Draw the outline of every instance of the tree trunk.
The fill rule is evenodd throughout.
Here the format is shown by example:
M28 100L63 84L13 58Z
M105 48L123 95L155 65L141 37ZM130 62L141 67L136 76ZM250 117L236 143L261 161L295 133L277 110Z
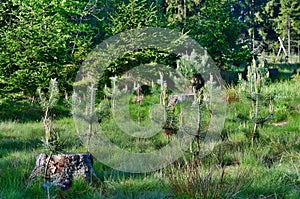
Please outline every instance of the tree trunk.
M50 155L41 153L37 155L36 159L36 163L35 167L31 173L30 178L33 179L39 176L44 177L44 182L55 185L64 189L67 189L71 187L72 181L74 179L82 178L89 184L92 180L93 175L99 182L99 180L97 177L93 168L93 158L91 154L66 154Z

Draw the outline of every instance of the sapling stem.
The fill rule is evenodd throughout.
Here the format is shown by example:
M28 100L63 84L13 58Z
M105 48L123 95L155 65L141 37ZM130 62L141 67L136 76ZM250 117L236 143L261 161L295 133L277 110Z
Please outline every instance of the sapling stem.
M95 102L95 95L96 87L95 89L94 84L93 84L89 87L90 93L90 102L89 107L86 107L89 109L88 118L89 126L88 130L87 145L87 151L89 152L90 141L93 133L94 114Z
M53 128L52 120L50 116L50 112L52 108L53 109L57 102L59 97L58 83L56 79L51 79L48 91L48 97L40 90L42 89L38 89L40 100L39 102L44 111L44 115L42 119L43 126L45 133L44 143L47 148L51 150L52 150L50 146L50 140L52 136L51 135Z
M138 126L140 126L141 119L140 116L140 112L141 100L140 95L141 87L139 83L138 83L135 89L137 94L138 109Z
M257 136L259 128L259 124L263 125L269 118L271 118L273 111L272 99L270 98L267 88L265 92L264 89L265 83L268 77L268 73L265 70L265 66L259 65L255 62L257 61L253 59L252 65L250 67L249 65L248 74L248 84L249 86L247 91L245 87L244 88L244 89L248 94L251 101L251 106L249 112L250 119L252 120L254 124L252 132L250 129L251 146L253 147L254 145L254 140ZM267 101L269 104L269 113L268 115L264 114L264 113L263 109L265 105Z

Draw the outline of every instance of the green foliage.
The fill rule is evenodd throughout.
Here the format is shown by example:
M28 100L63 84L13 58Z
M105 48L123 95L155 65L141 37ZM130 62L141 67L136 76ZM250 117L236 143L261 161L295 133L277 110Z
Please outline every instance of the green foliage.
M299 24L300 18L299 12L300 8L300 5L298 1L284 0L269 0L267 1L262 1L260 4L261 6L256 7L255 20L254 28L255 28L257 32L255 36L256 36L256 40L261 40L266 44L265 49L268 52L277 53L279 47L278 36L282 38L287 38L288 34L288 30L290 26L290 38L295 41L299 39L300 23Z
M299 36L299 2L287 0L259 0L253 1L249 0L237 1L232 0L206 1L193 0L185 1L172 0L151 2L146 0L108 1L99 1L95 0L85 1L56 1L27 0L23 1L13 0L4 0L0 6L0 94L2 98L21 98L34 96L37 87L46 87L51 78L63 79L60 85L60 90L71 91L76 72L80 64L85 58L91 47L97 45L104 38L130 29L146 27L165 27L187 33L206 48L219 67L226 68L233 66L244 66L250 59L250 37L254 29L256 42L262 45L261 41L270 46L274 52L278 50L277 36L285 36L287 32L287 23L290 19L292 39L296 40ZM127 53L110 65L104 75L103 85L108 82L108 77L120 74L141 63L162 63L172 67L176 67L177 55L173 55L153 49L140 49L133 52ZM251 34L246 31L250 30Z
M207 49L210 55L217 63L219 67L224 67L224 65L230 63L238 66L248 61L248 56L249 52L245 44L237 44L237 41L240 36L242 28L244 28L243 24L237 18L232 15L232 8L236 5L236 1L200 1L196 0L186 1L169 0L165 2L167 3L166 9L167 27L180 31L186 32L200 44Z
M46 94L42 92L41 88L38 88L39 99L40 104L44 111L45 111L53 109L56 104L57 104L59 97L58 81L55 79L51 79L50 81L47 95L44 95Z
M178 60L177 61L177 66L176 70L186 78L190 79L194 78L198 75L206 75L210 69L208 66L210 59L209 61L210 58L206 50L205 53L203 56L197 54L196 52L192 51L190 55L184 55Z
M105 99L101 101L97 106L95 110L99 122L104 122L106 120L110 119L112 113L111 112L111 102L109 100Z
M189 17L186 21L184 28L185 31L188 31L189 35L197 41L199 42L199 44L206 48L209 54L220 68L225 67L226 64L231 64L239 66L248 62L249 60L249 50L246 44L242 43L238 44L237 42L242 32L241 32L244 26L238 19L233 16L232 11L232 7L236 4L232 1L207 1L199 6L195 7L195 14Z
M261 37L263 42L265 42L269 47L270 48L275 39L276 41L277 39L277 35L274 29L274 19L278 17L279 11L278 5L279 1L277 0L270 0L265 3L256 13L256 20L258 33Z
M43 138L42 141L42 148L47 152L54 154L56 154L64 151L65 147L65 140L61 139L60 133L57 132L53 130L52 131L48 140L46 142Z
M265 66L261 64L258 65L253 58L253 64L248 68L248 72L247 76L248 80L247 82L243 81L240 76L241 86L241 90L245 92L247 97L251 102L251 107L249 111L250 115L250 119L254 124L254 128L252 132L253 133L246 131L247 134L250 134L252 145L255 137L256 139L258 135L258 125L262 126L272 118L274 109L273 106L273 96L269 92L267 87L266 87L269 76L267 70Z
M300 15L299 13L300 9L300 5L299 1L287 0L280 0L280 10L279 14L278 19L276 22L277 27L276 31L281 37L285 37L287 36L289 23L290 23L291 33L294 35L299 35L300 33Z
M63 147L63 142L60 138L58 133L56 132L55 131L52 117L51 112L56 104L57 104L59 98L59 94L58 83L56 79L51 79L49 86L47 95L45 97L45 94L39 88L38 91L40 99L39 101L42 108L44 112L44 115L42 119L45 135L44 139L42 139L43 145L44 148L48 151L55 153L62 151Z
M0 61L1 93L15 97L27 97L34 96L37 87L46 87L50 78L57 78L65 80L60 85L61 90L70 89L70 85L74 78L74 73L77 69L80 62L84 59L84 55L88 52L92 32L88 24L79 19L88 15L88 11L84 10L85 3L77 1L65 2L67 1L52 1L30 0L21 1L11 0L7 0L0 5L0 12L5 13L0 20Z
M105 30L108 37L128 30L149 27L155 27L159 26L160 21L158 15L158 9L154 3L150 3L146 0L139 1L137 0L131 0L127 1L117 2L112 2L112 7L116 9L110 12ZM142 64L148 64L153 62L158 63L169 65L170 63L174 64L173 55L171 55L167 52L161 52L160 49L144 49L140 48L130 52L126 52L118 57L115 61L108 66L104 72L104 74L100 81L100 87L104 88L104 85L109 85L109 88L111 82L108 78L115 76L119 76L123 74L127 71L133 68ZM138 35L135 39L139 40ZM99 89L100 92L103 89Z
M110 35L114 35L123 31L137 28L148 27L154 27L158 25L157 16L157 9L153 3L149 5L147 0L131 0L127 1L117 2L117 7L115 11L110 15L110 23L108 24L107 31Z

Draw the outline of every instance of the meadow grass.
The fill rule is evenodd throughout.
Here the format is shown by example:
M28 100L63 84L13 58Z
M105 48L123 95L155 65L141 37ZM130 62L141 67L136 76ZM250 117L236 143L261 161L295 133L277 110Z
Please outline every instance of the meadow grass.
M228 104L225 124L222 134L222 141L211 152L201 159L187 151L184 157L165 168L161 170L144 174L132 174L113 170L95 159L94 166L97 175L101 179L102 183L89 185L79 180L74 182L71 191L62 191L54 187L50 188L50 198L300 198L300 192L300 78L296 77L291 80L275 82L268 86L269 91L274 94L274 118L259 128L259 135L251 147L251 141L247 135L247 131L252 128L252 124L249 120L249 102L244 101L236 87L231 87L227 90ZM35 118L22 121L14 119L10 114L8 120L0 122L0 198L47 198L47 193L41 185L42 181L30 181L29 176L35 165L35 158L38 153L45 152L41 146L41 139L44 135L42 123ZM157 150L168 143L168 137L161 132L148 139L133 138L123 133L114 120L110 119L104 119L101 126L105 131L110 140L125 150L136 152L144 152ZM87 152L76 132L73 117L61 117L55 121L55 131L59 132L61 137L65 142L65 152ZM142 125L148 126L144 118L149 118L147 106L151 106L157 100L148 96L144 99L151 101L141 107ZM137 104L130 104L130 109L133 120L137 120ZM5 111L1 110L1 119Z

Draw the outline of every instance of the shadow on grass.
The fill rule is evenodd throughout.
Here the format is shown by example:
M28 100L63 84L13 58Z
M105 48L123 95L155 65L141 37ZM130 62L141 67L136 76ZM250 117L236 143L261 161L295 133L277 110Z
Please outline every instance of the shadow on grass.
M39 147L40 147L41 142L40 139L36 138L29 139L25 140L16 139L12 138L10 139L6 138L2 138L1 140L0 138L0 158L3 158L9 155L10 153L18 151L25 151L35 149Z
M273 81L283 81L291 79L293 75L298 74L296 73L300 74L300 63L291 64L287 63L281 63L277 64L273 63L269 63L268 65L268 69L270 74L270 79ZM224 81L228 84L237 85L239 80L238 78L239 74L240 73L244 79L246 79L247 71L248 70L243 70L236 68L238 69L221 71L221 75Z
M4 101L0 101L0 121L12 121L25 122L36 121L40 121L43 115L43 111L39 104L35 103L31 103L27 100L2 100ZM57 119L64 117L68 117L72 114L70 114L70 110L62 103L64 102L59 102L59 104L54 108L53 112L53 116Z
M292 78L292 76L300 73L300 63L293 64L285 63L282 63L278 64L271 64L268 66L272 68L276 68L280 71L279 72L277 79L280 80L288 80Z

